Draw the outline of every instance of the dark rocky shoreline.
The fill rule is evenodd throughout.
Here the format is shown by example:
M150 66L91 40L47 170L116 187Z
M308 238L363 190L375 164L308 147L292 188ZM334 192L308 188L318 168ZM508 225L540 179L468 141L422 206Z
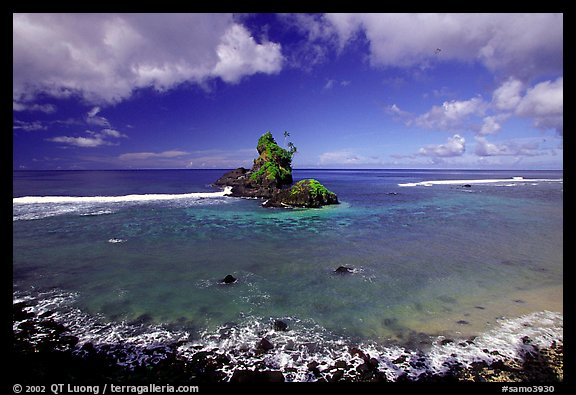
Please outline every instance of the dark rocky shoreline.
M89 383L112 382L119 384L177 383L198 384L226 382L284 382L288 373L270 369L263 363L254 370L235 365L230 357L216 349L198 351L189 358L183 358L176 349L184 342L175 342L155 347L142 348L138 346L122 344L112 344L95 346L91 343L79 344L79 339L64 325L52 319L49 313L37 315L28 311L26 302L13 303L13 343L11 360L12 378L15 383L30 384L62 382L71 383ZM442 383L475 382L504 382L553 384L563 382L563 343L553 342L549 347L541 348L532 343L530 338L524 336L522 340L524 347L520 359L503 358L492 363L476 362L467 367L456 361L448 365L445 374L435 374L427 371L416 377L409 377L405 374L399 376L395 382ZM313 361L306 365L315 382L388 382L386 375L378 369L378 361L360 348L350 346L348 351L352 357L358 358L361 363L354 366L343 360L337 360L328 366L325 361ZM144 353L150 362L128 367L119 363L133 352ZM268 342L257 349L257 353L266 353L272 345ZM424 364L424 359L412 358L409 365ZM273 324L283 330L288 329L277 321ZM485 349L484 352L496 355L499 351ZM233 372L230 378L224 371Z

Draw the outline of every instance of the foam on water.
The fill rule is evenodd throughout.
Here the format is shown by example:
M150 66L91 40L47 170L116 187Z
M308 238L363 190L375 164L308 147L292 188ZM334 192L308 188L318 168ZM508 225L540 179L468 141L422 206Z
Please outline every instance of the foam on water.
M241 324L227 324L214 331L205 331L194 339L186 330L168 329L164 325L140 324L121 322L106 322L97 316L91 316L74 307L78 295L56 291L52 291L33 296L15 293L13 303L27 302L29 306L25 310L54 320L67 326L71 334L78 337L77 352L82 353L82 345L90 341L97 349L113 351L119 365L131 368L145 364L155 364L165 358L168 350L178 344L176 350L179 358L192 359L197 352L214 352L225 355L231 361L221 368L229 380L235 369L281 370L287 381L315 381L319 378L309 370L309 364L314 361L320 374L326 378L336 362L344 362L353 368L345 370L344 378L354 379L356 368L365 362L355 350L361 350L364 355L378 361L378 368L389 380L394 381L405 375L410 378L417 378L421 373L443 374L456 363L468 367L474 362L490 363L507 358L522 361L522 357L531 346L546 347L555 342L563 342L563 314L547 311L536 312L515 318L502 318L493 329L472 339L446 339L442 336L431 337L432 345L425 350L411 349L398 344L358 343L352 339L336 336L310 320L301 320L295 317L281 317L288 325L288 331L274 330L274 318L244 316ZM275 346L264 353L257 345L264 337ZM20 322L14 322L13 328L16 333ZM529 337L529 344L524 340Z
M504 179L474 179L452 180L434 180L417 182L409 183L399 183L398 186L403 187L425 186L442 185L478 184L507 183L506 186L515 186L519 183L525 184L538 185L533 183L542 182L563 182L563 179L525 179L524 177L516 176L515 177ZM516 183L510 183L510 181L515 181Z
M222 191L214 192L200 192L180 194L136 194L117 196L26 196L13 198L13 221L39 219L69 214L77 214L83 216L94 216L112 214L125 205L159 202L184 202L188 204L209 204L213 202L223 202L231 193L231 187L225 187Z
M17 205L22 204L35 204L58 203L112 203L125 202L148 201L168 200L187 199L194 199L222 197L227 196L231 194L231 187L225 187L222 191L218 192L196 193L174 194L135 194L119 196L29 196L13 198L13 204Z

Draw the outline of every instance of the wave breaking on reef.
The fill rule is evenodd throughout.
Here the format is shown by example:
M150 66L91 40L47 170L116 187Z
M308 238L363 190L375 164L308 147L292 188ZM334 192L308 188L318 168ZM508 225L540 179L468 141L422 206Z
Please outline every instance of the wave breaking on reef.
M22 312L13 320L13 332L18 337L28 330L27 341L33 345L40 343L47 335L40 329L36 332L29 330L35 325L43 329L42 320L46 320L65 327L66 338L75 337L73 352L81 356L89 346L99 352L104 353L119 366L129 369L148 366L153 367L175 355L179 360L194 361L207 355L216 356L219 362L215 368L223 381L229 381L238 370L263 371L280 371L287 382L333 381L333 377L346 381L362 381L367 372L380 375L387 381L410 380L415 381L424 377L448 375L455 367L470 368L476 363L491 364L507 360L522 362L535 347L544 348L563 342L563 316L559 313L547 311L537 312L514 318L502 318L493 329L474 337L463 339L430 336L426 349L413 349L403 345L371 342L356 342L352 339L336 336L310 320L305 321L292 317L282 317L282 325L274 318L244 317L241 323L231 323L220 327L214 331L205 331L195 335L183 328L179 329L169 325L140 322L107 322L100 317L89 315L74 306L78 295L57 291L33 295L15 292L13 302Z
M183 202L187 204L208 204L220 202L230 199L231 187L225 187L219 192L200 192L177 194L135 194L116 196L26 196L13 198L13 221L38 219L68 214L76 214L84 216L92 216L112 214L120 207L140 204L160 202Z
M460 185L483 184L493 184L508 183L512 182L517 183L527 183L550 182L563 182L563 179L527 179L520 176L510 178L502 179L474 179L452 180L433 180L417 182L407 183L401 183L397 185L401 187L405 187L426 186L428 187L436 185Z

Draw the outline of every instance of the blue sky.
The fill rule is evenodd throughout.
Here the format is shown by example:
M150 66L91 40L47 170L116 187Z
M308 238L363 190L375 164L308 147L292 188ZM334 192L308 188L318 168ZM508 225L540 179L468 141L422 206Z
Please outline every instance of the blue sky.
M259 135L270 130L282 146L284 130L299 151L294 158L295 168L412 168L563 169L563 14L13 14L13 169L34 169L226 168L249 167L257 154L255 147Z

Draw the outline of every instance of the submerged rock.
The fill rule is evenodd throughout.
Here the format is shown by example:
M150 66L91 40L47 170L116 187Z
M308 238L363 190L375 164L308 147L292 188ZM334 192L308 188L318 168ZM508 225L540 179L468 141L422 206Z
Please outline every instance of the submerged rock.
M343 266L339 266L334 272L334 273L339 274L344 274L353 273L353 269L348 267Z
M220 281L220 282L225 284L229 284L233 283L237 281L237 279L231 275L227 275L225 278Z

